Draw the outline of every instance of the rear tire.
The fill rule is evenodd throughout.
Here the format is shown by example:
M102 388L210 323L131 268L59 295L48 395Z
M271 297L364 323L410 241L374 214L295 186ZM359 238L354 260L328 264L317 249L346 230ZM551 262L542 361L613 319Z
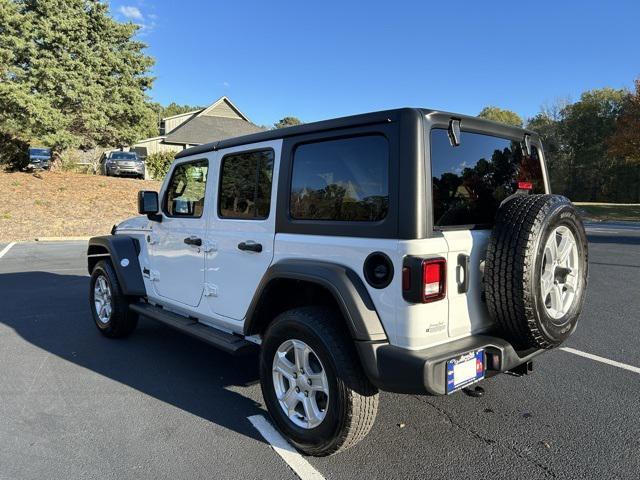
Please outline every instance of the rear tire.
M109 260L102 260L96 264L91 274L89 295L90 301L90 306L95 325L103 335L112 338L120 338L128 336L135 330L139 316L129 309L129 299L123 294L115 272Z
M327 456L347 449L355 445L367 435L375 421L378 403L378 391L369 381L363 371L353 344L346 331L339 327L337 316L330 310L323 307L301 307L284 312L276 318L265 333L261 351L260 368L261 383L264 400L277 428L296 448L306 454L316 456ZM308 359L306 372L295 362L296 346L308 347ZM292 359L286 362L287 376L280 375L274 359L283 357ZM314 414L307 416L307 393L313 396L313 405L318 407ZM313 390L318 390L316 378L325 377L327 395ZM281 402L285 398L294 407L288 414ZM314 387L306 388L307 382ZM280 400L276 391L280 391ZM315 379L307 379L306 375Z
M484 278L487 304L490 314L511 342L521 348L552 348L559 345L575 331L584 301L588 275L587 248L587 239L580 216L567 198L557 195L517 195L500 207L487 251Z

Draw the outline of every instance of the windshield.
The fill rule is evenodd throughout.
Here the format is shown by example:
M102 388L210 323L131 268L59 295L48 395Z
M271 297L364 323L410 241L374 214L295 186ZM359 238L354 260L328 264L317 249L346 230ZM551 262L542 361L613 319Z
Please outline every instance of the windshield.
M133 152L116 152L118 153L113 153L111 154L110 159L115 160L137 160L137 154Z
M495 215L502 201L520 189L536 193L544 193L545 189L541 163L537 149L533 146L531 155L526 155L518 141L478 133L462 132L460 146L453 147L450 142L447 129L432 129L431 134L431 159L434 225L435 229L450 227L489 228L493 224Z
M29 151L29 155L32 156L41 156L50 157L51 153L50 149L44 148L30 148Z

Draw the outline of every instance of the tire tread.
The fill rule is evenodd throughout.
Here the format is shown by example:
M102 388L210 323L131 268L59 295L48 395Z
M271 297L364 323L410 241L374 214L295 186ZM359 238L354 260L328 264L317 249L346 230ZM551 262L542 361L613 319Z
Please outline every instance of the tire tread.
M533 294L531 290L532 284L523 280L531 277L534 268L539 236L545 218L560 204L570 203L567 198L557 195L542 194L538 195L517 195L499 208L487 251L484 280L487 304L490 315L511 338L527 347L543 348L547 349L556 346L543 333L536 318Z

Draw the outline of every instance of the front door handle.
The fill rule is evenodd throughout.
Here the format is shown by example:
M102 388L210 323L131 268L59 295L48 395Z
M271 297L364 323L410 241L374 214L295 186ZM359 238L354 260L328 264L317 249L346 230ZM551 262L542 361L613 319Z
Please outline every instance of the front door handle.
M188 245L197 246L199 247L202 246L202 239L194 236L191 236L184 239L184 243Z
M246 242L240 242L238 245L238 249L245 251L251 251L256 252L258 253L262 251L262 246L260 243L256 243L252 241L248 241Z

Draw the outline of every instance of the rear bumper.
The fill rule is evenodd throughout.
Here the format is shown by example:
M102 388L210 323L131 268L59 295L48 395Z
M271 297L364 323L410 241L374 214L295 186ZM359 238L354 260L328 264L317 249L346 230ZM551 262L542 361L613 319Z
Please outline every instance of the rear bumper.
M442 395L446 394L446 361L470 351L484 348L486 353L486 377L510 370L530 360L545 350L541 349L531 349L524 351L518 351L507 341L501 338L487 335L475 335L422 350L410 350L380 342L355 342L365 372L372 383L382 390L399 393Z

